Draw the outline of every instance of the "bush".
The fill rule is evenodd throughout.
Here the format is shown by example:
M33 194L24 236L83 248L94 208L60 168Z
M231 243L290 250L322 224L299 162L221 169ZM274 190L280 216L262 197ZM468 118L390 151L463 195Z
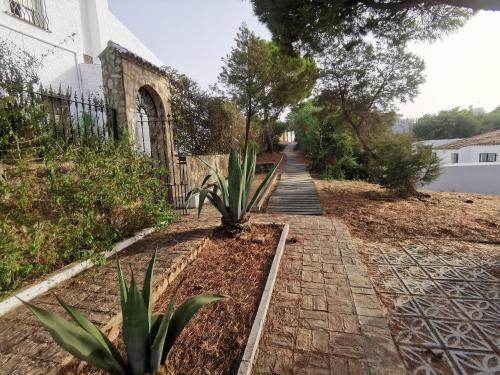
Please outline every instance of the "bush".
M441 174L439 159L433 152L431 147L420 144L414 145L412 136L407 134L400 134L387 137L378 142L375 149L376 157L371 159L369 163L369 174L372 179L384 187L391 190L401 197L408 197L417 193L417 186L432 182Z
M72 146L61 154L49 153L42 161L23 158L5 167L4 180L0 187L0 294L5 294L26 280L51 271L78 259L92 257L99 261L97 254L110 248L112 243L147 226L156 225L173 220L174 214L168 204L168 192L159 177L166 173L153 167L151 158L135 153L125 141L117 145L108 145L95 149Z

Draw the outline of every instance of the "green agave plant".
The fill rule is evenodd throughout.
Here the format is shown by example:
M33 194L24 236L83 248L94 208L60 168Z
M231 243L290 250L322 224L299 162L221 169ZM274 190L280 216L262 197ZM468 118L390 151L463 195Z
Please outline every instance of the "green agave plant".
M218 210L222 216L222 223L226 230L231 233L237 233L241 231L249 229L249 216L248 214L264 190L269 184L277 165L272 168L258 187L251 200L249 197L255 172L256 162L256 151L255 147L250 147L241 160L240 151L233 149L230 153L228 165L228 175L227 179L220 174L218 170L205 163L210 169L214 171L215 179L215 183L208 183L213 175L207 175L203 181L201 186L193 189L187 195L186 202L188 202L193 198L194 194L199 193L198 215L200 215L203 205L207 199Z
M150 262L144 279L143 290L138 289L133 273L129 287L126 282L118 258L117 263L123 321L123 340L126 346L127 362L106 335L102 332L76 309L57 299L76 324L69 322L58 315L35 306L27 302L23 302L43 324L58 345L71 354L95 367L105 370L112 374L131 375L156 374L162 365L166 363L169 353L176 339L194 315L205 305L224 297L215 295L200 295L189 298L174 311L175 295L171 300L165 313L157 315L152 315L152 301L153 273L156 256L156 250Z

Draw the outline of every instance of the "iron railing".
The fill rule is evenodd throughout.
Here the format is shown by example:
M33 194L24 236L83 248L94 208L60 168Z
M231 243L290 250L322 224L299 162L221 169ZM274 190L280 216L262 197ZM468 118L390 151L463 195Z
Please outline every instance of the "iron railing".
M52 145L63 148L72 144L81 145L104 144L119 139L119 132L116 119L116 113L114 109L109 107L102 98L68 93L63 94L60 89L57 93L51 89L35 91L21 91L15 95L15 99L9 104L12 114L16 108L19 112L9 118L10 126L8 131L15 135L16 145L12 141L10 146L17 149L30 148L39 148ZM0 156L4 155L11 150L2 145Z
M48 30L49 26L49 22L46 11L45 0L9 0L10 10L11 14L20 18L21 19L46 30Z

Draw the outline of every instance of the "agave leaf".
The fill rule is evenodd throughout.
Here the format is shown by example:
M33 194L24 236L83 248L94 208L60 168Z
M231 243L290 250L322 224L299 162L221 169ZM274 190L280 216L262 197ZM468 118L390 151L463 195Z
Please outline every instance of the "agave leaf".
M264 179L258 187L251 200L249 204L248 205L248 210L251 210L257 199L259 198L263 191L269 184L273 174L277 167L276 163L273 168L269 171Z
M158 372L162 364L163 350L173 311L175 302L175 294L171 300L168 306L167 311L161 318L157 333L154 340L151 349L150 367L155 375Z
M248 212L248 204L249 196L252 186L253 179L255 174L256 162L256 151L254 146L251 146L250 149L249 154L246 158L246 182L243 201L243 212L246 213Z
M209 181L212 176L211 174L210 174L206 176L202 182L203 183L199 186L204 187L207 182Z
M121 368L126 368L126 365L120 353L106 335L101 331L75 308L66 304L63 300L57 297L58 301L61 305L68 313L75 322L83 329L95 339L99 342L103 349L105 349L116 361L116 365Z
M208 193L207 197L214 207L220 212L223 217L229 218L231 217L229 212L228 212L227 208L224 204L224 203L218 195L214 192L210 192Z
M208 194L209 194L209 190L208 189L204 189L202 190L201 190L199 195L198 210L198 218L200 217L203 206Z
M135 281L133 273L132 278L128 293L127 300L125 307L122 311L123 317L123 338L127 351L129 364L134 375L142 375L148 371L148 362L149 330L147 307Z
M157 252L157 248L156 248L150 261L146 272L143 284L142 295L147 310L148 324L148 333L151 327L152 302L153 280L153 275L156 257Z
M171 318L169 328L165 342L162 355L162 363L164 363L175 341L191 319L198 311L200 309L207 304L224 298L223 296L215 295L199 295L187 299L174 313Z
M114 373L126 375L126 371L107 350L103 348L100 342L82 328L67 321L58 315L35 306L29 303L22 301L40 321L48 331L56 343L62 348L77 358L87 362L93 366Z
M233 149L230 153L229 159L228 170L228 180L229 200L228 202L230 210L229 210L232 216L234 221L238 221L241 215L241 203L243 186L243 182L241 166L239 153Z
M196 187L194 188L188 192L187 197L186 195L185 203L188 204L192 198L193 198L194 194L198 193L203 190L203 189L199 187Z
M117 269L118 276L120 291L120 296L122 311L124 310L124 307L127 301L128 291L128 289L121 266L118 256L116 257Z

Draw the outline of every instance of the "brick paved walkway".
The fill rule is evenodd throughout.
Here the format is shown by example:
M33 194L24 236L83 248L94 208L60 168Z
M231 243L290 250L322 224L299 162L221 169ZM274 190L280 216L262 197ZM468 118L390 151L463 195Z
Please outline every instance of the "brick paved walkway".
M298 215L322 215L322 210L320 204L319 197L314 183L306 167L293 150L295 143L289 143L285 149L285 153L287 157L282 175L277 188L268 201L267 212L276 213Z
M158 246L158 252L155 279L156 294L167 286L179 269L184 267L203 242L214 226L219 224L218 216L214 216L214 211L207 206L199 221L196 214L184 216L180 222L172 224L163 230L136 243L119 254L124 272L128 278L132 268L141 281L153 250ZM22 375L55 374L60 365L70 357L55 345L50 337L32 314L27 311L23 306L0 318L0 375L15 374ZM110 328L119 318L120 307L116 273L114 261L110 261L103 267L94 267L34 300L38 306L62 313L54 294L60 297L66 302L79 308L89 319L102 328ZM110 334L111 338L119 332L115 328Z
M380 244L367 244L363 249L375 287L388 311L391 319L391 330L406 366L413 374L460 374L464 375L475 374L487 375L500 374L500 280L497 275L500 268L500 248L492 246L484 257L470 254L462 254L454 249L454 243L444 251L421 244L408 242L399 246Z
M290 233L272 299L267 322L254 369L254 374L339 374L343 375L384 374L404 374L405 370L390 334L378 299L368 277L367 270L361 262L345 224L341 221L325 217L311 216L276 216L276 221L286 221L290 223Z

